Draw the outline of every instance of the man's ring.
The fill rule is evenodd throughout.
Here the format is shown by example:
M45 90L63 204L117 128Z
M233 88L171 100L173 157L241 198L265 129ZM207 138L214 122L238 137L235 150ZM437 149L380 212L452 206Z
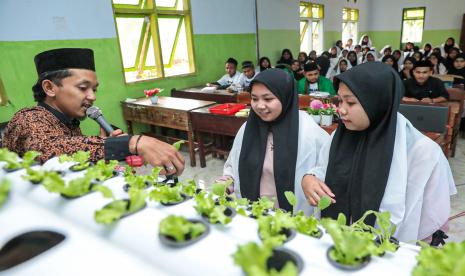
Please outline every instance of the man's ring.
M170 171L174 170L174 167L172 166L168 166L170 167L165 168Z

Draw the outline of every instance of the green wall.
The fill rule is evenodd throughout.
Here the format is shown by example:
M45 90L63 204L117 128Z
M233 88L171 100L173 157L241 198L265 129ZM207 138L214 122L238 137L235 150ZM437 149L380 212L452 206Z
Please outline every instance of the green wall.
M109 121L121 127L126 127L122 117L119 101L123 100L128 97L133 98L142 97L144 89L156 87L165 88L163 95L169 95L172 88L182 88L197 85L216 80L224 73L224 61L230 56L234 57L240 62L244 60L256 60L255 43L255 34L224 34L220 35L194 35L194 43L196 63L196 74L192 76L155 80L133 84L125 84L117 39L116 38L102 39L75 40L32 41L10 42L0 41L0 76L3 81L7 95L12 104L8 106L0 106L0 122L8 121L16 111L24 107L35 105L32 94L31 88L37 79L33 58L38 53L45 50L64 47L77 47L92 48L94 52L98 79L100 83L95 104L100 107ZM80 126L85 134L96 134L98 130L97 124L89 120L85 120Z
M324 32L323 41L324 39L323 43L324 47L323 46L323 51L329 51L327 50L334 46L337 40L341 40L342 34L342 32L340 31L326 31Z
M416 43L417 46L422 47L426 43L431 43L435 47L440 45L445 42L448 37L454 37L458 43L460 36L460 29L453 29L451 30L424 30L422 39L422 43ZM401 32L400 30L398 31L372 31L368 33L375 47L380 50L386 45L390 45L396 49L400 48Z
M273 67L279 59L281 55L282 50L286 48L290 49L293 54L294 58L296 58L300 48L299 35L299 30L277 30L259 29L258 33L259 41L259 48L260 56L265 56L269 57Z

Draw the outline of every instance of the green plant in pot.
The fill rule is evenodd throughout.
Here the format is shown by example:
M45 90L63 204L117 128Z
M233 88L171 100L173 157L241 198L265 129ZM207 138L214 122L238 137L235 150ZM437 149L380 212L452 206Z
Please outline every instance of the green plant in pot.
M42 186L48 191L52 193L58 193L67 198L76 198L87 194L91 192L91 189L93 185L91 177L85 176L77 178L71 180L66 183L64 179L56 172L48 172L45 176L42 182Z
M267 215L270 210L274 207L274 202L272 201L267 197L263 197L258 200L259 201L254 201L251 206L251 213L250 217L254 218L258 218L262 216Z
M90 152L81 151L77 151L71 155L64 154L60 156L59 157L59 162L61 163L68 162L72 162L77 164L73 165L69 168L72 171L81 171L87 169L90 165L91 164L89 160L90 156Z
M459 242L461 243L451 242L446 244L442 247L438 248L423 244L420 252L416 258L418 262L412 273L413 276L422 276L426 275L430 276L461 275L465 275L465 241Z
M219 223L224 225L229 224L232 220L232 218L235 214L235 210L221 205L216 205L214 200L212 194L207 194L204 190L194 196L196 204L194 207L199 214L208 219L211 224Z
M41 169L36 170L31 168L26 168L26 174L21 176L24 179L29 181L33 184L40 184L48 175L52 174L56 174L58 173L54 172L45 171Z
M6 172L11 172L24 168L29 168L34 164L35 160L41 153L36 151L27 151L23 156L21 161L18 156L15 152L10 151L6 148L0 148L0 161L2 161L6 163L3 168Z
M262 216L258 218L259 235L262 240L266 241L272 238L277 246L283 243L292 239L295 235L295 223L293 219L290 214L282 210L278 209L272 217L272 215L266 216Z
M159 202L164 205L172 205L180 203L184 201L184 200L188 197L181 193L181 185L177 185L173 187L171 187L167 185L160 185L156 187L149 193L149 199L155 201Z
M298 255L288 250L274 248L273 244L265 242L264 244L258 244L254 242L250 242L246 244L238 246L238 250L233 255L234 263L242 268L246 275L253 276L276 276L280 275L285 276L296 276L302 269L303 263Z
M113 201L106 205L102 209L95 211L94 218L97 223L104 224L110 224L124 217L128 216L137 212L143 209L146 205L146 200L147 194L144 190L132 188L128 191L129 199L115 199L112 192L106 187L99 185L100 186L95 186L94 190L101 192L104 197L113 199Z
M340 213L337 220L326 218L321 219L321 223L331 237L334 243L334 245L329 248L327 252L327 256L330 262L335 266L344 270L355 270L360 269L367 265L369 261L374 243L372 234L364 231L355 231L353 228L346 226L346 218L344 214Z
M399 247L399 241L392 236L396 230L396 226L390 220L391 216L389 212L379 212L370 210L365 212L363 216L357 221L352 224L351 227L357 230L361 231L365 231L371 233L376 237L375 242L377 246L372 248L372 254L375 255L380 256L384 255L386 251L391 252L395 252ZM373 215L376 217L376 221L377 227L374 227L365 223L366 218L371 215Z
M186 246L198 241L203 237L207 235L209 230L208 225L201 221L192 219L187 219L181 216L170 215L161 221L159 225L159 237L161 242L169 246L177 247L181 247Z
M104 160L100 160L92 167L88 168L87 172L86 170L86 175L90 178L97 180L95 181L103 182L115 176L116 175L115 171L115 167L118 165L118 161L114 160L109 161L108 163Z

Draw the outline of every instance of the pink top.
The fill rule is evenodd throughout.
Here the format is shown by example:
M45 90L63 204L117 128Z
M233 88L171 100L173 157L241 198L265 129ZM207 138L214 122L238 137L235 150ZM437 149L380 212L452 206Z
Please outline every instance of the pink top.
M274 199L276 208L280 208L277 199L277 194L274 176L273 161L273 136L271 132L268 135L265 155L263 167L260 182L260 198L265 196L272 200Z

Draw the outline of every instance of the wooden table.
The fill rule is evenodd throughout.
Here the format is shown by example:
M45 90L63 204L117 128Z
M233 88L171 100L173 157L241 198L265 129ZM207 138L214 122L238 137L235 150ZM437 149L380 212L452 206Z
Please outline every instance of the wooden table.
M212 101L218 103L237 103L237 93L232 93L225 90L217 90L214 92L202 92L201 89L205 87L201 86L199 87L195 87L176 90L174 87L171 91L171 97L182 98L199 100L208 101Z
M247 121L247 117L240 117L223 115L213 114L208 111L208 108L200 108L190 112L190 117L193 130L197 139L199 154L200 165L202 168L206 166L205 154L206 154L203 136L206 133L229 136L234 137L238 131L241 126Z
M169 97L159 97L158 103L155 105L151 104L150 99L146 98L141 98L134 102L121 102L123 112L123 116L127 124L129 134L133 134L132 124L134 122L163 127L184 131L186 131L188 136L188 144L191 166L195 166L196 164L192 126L189 119L189 112L198 108L213 105L215 102Z

